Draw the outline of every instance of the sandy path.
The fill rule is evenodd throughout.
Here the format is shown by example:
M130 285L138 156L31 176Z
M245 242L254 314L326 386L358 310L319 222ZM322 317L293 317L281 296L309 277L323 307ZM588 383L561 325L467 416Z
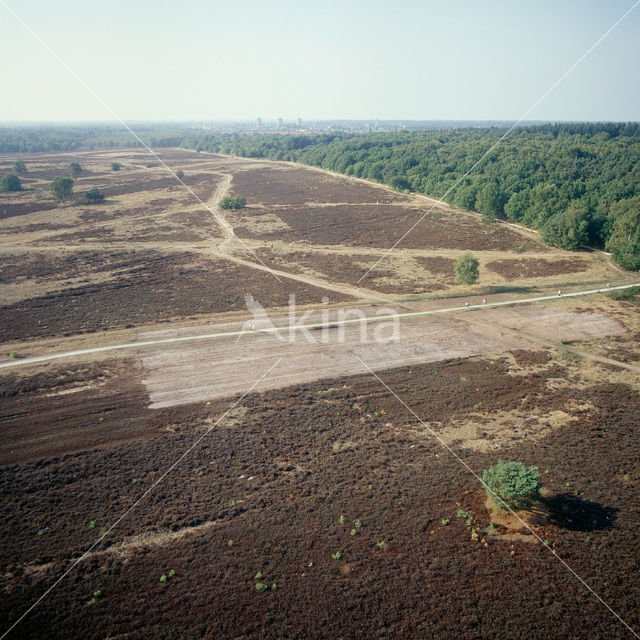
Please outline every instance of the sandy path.
M572 340L593 337L589 334L582 335L582 330L595 331L595 335L618 335L623 331L619 324L599 314L556 314L556 320L544 328L545 334L541 336L536 333L538 326L546 326L540 320L543 307L535 304L557 300L557 296L550 295L531 298L507 299L486 303L473 303L468 306L454 306L458 300L451 306L399 313L391 309L377 309L374 316L369 309L360 309L361 315L340 316L336 319L335 315L346 310L327 309L328 317L318 319L317 315L322 314L322 310L314 309L291 325L284 317L267 317L264 324L255 325L259 333L281 333L292 328L296 330L328 329L356 324L385 322L392 316L401 320L420 319L461 312L470 313L492 309L525 305L535 310L528 313L529 321L524 326L522 320L516 321L517 326L505 329L505 333L515 329L526 330L531 326L535 335L553 340L568 339ZM178 327L158 332L148 332L144 334L145 340L80 349L0 362L0 369L16 368L61 359L120 350L169 345L175 343L200 342L230 338L237 340L243 336L256 334L247 326L247 320L243 319L237 324L215 325L213 332L209 326L204 334L201 327L190 327L186 336L185 329ZM574 298L640 286L640 282L601 289L577 291L564 294L562 298ZM351 306L350 313L356 313L356 307ZM588 320L593 315L598 321Z
M498 310L479 309L468 313L470 320L477 315L486 317L484 323L454 322L441 317L405 317L395 324L390 320L364 325L354 325L290 332L286 336L258 333L237 337L229 336L213 342L189 343L149 349L141 357L141 363L147 374L143 381L149 394L152 408L159 408L231 396L245 392L254 383L258 373L265 371L277 361L277 366L255 387L258 392L322 379L367 373L369 368L375 371L458 358L497 353L517 348L538 348L537 341L518 334L517 329L551 341L583 339L624 333L623 327L604 315L567 312L559 308L540 305ZM509 327L496 326L486 314L506 314L503 320Z

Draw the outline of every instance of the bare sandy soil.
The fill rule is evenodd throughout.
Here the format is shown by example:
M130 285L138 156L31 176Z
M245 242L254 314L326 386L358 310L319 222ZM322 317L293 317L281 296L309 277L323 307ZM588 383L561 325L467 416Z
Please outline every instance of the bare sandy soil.
M237 338L221 338L207 342L182 344L145 351L139 360L146 374L143 380L149 394L152 409L238 395L251 390L262 391L344 375L352 375L417 364L529 348L533 346L526 336L500 330L500 326L556 342L560 340L577 340L624 334L624 327L606 316L592 313L572 313L553 307L538 305L520 308L468 312L464 320L456 322L449 318L424 317L383 320L378 323L301 330L282 335L257 333ZM146 334L145 339L171 336L170 331L159 334ZM269 374L253 387L261 374L276 364ZM485 323L484 328L473 324L476 315ZM273 320L276 326L286 325L286 318Z

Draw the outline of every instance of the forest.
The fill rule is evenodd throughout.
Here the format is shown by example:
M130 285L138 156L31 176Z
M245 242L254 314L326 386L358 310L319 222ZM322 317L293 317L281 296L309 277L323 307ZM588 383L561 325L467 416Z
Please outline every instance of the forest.
M469 128L429 131L401 131L393 133L296 135L213 135L191 134L184 137L182 147L239 156L294 161L386 184L397 190L420 193L444 200L460 209L478 211L488 220L501 218L540 230L542 241L571 251L586 246L609 249L619 264L629 269L640 270L640 130L637 123L578 123L540 125L516 128L507 135L509 129L496 127Z
M640 131L638 123L567 123L520 126L511 130L504 126L464 127L430 130L401 129L396 132L292 134L217 133L197 126L150 124L136 126L136 134L151 147L177 147L247 157L298 162L389 185L396 190L420 193L443 200L458 208L478 212L489 221L500 218L539 230L542 241L571 251L585 246L607 249L622 267L640 271ZM0 153L24 153L141 146L129 131L114 125L77 125L0 127Z
M10 126L0 127L0 153L23 153L69 151L84 149L140 147L140 142L128 131L121 126L95 124L91 125L73 124L52 125ZM167 125L151 125L135 125L135 132L144 143L152 147L169 147L178 146L182 140L184 128Z

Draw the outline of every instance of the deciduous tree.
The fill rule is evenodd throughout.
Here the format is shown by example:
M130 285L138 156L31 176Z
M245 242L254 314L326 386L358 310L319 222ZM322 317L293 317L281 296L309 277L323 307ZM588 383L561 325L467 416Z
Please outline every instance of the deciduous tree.
M22 190L22 186L19 178L15 175L10 173L11 174L5 174L0 180L0 191L18 191Z
M77 162L73 162L69 164L69 173L71 178L74 179L78 177L82 171L81 165Z
M70 199L73 193L73 180L69 177L57 177L51 182L50 187L51 193L57 200L62 201Z
M15 160L12 165L13 171L16 174L22 174L27 173L27 168L23 160Z
M470 252L466 252L459 257L454 266L455 281L459 284L473 284L478 281L479 273L479 262Z

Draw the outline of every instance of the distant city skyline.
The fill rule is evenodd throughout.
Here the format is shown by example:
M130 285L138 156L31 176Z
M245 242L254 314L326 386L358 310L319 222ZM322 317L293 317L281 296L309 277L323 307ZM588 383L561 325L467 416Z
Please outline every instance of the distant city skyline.
M369 0L311 2L239 0L233 3L187 0L180 4L155 1L88 3L84 1L5 0L8 6L120 117L128 121L209 121L286 122L330 120L453 121L516 121L635 3L621 0L554 3L548 0L522 5L496 1L455 3L403 0L392 3ZM5 61L0 121L114 121L113 115L0 3L0 52ZM640 121L640 10L638 6L526 119L541 121Z

